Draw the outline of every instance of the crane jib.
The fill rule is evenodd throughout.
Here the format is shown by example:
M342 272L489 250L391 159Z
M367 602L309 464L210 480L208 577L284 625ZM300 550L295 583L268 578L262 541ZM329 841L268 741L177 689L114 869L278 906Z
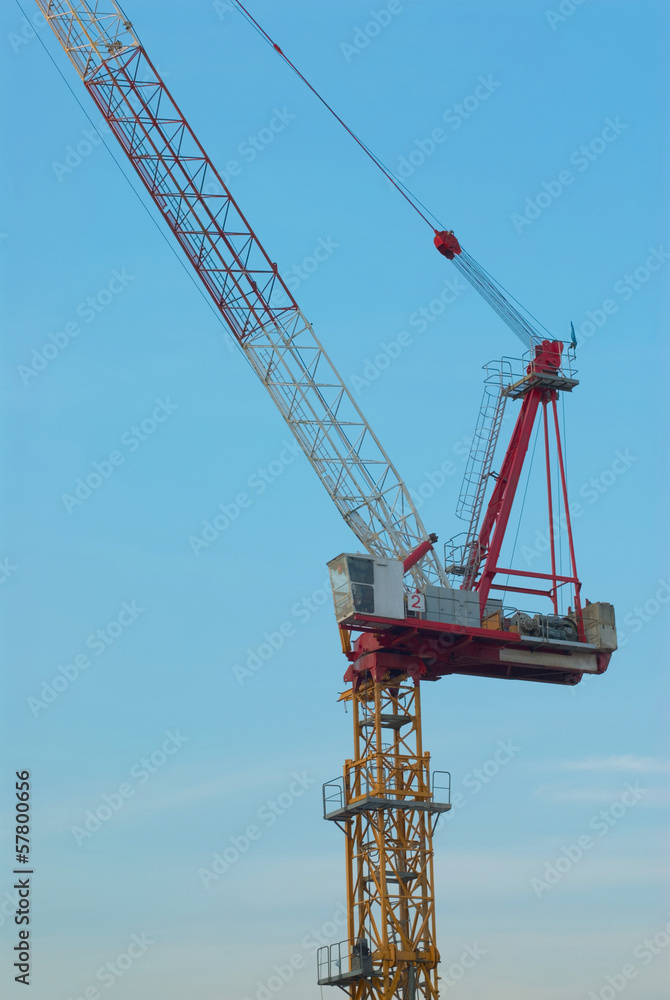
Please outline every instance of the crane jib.
M220 314L288 424L344 519L370 554L403 560L428 537L408 490L261 243L179 109L115 0L37 0L38 5ZM416 585L435 584L450 586L437 554L430 550L409 571Z

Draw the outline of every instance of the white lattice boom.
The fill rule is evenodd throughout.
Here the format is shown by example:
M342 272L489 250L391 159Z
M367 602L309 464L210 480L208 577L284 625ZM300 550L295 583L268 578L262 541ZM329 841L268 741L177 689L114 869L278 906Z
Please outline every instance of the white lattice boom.
M281 413L346 522L371 554L403 559L428 535L404 484L278 272L154 68L122 10L114 1L37 0L43 13L228 326ZM411 572L416 583L449 583L436 555L431 551Z

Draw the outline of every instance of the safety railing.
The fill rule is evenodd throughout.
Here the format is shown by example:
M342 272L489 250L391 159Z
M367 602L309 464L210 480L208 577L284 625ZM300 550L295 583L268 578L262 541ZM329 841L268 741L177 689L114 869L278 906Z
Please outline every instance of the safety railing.
M389 804L396 802L410 803L414 801L420 803L438 802L443 805L450 805L451 776L449 771L435 771L431 773L425 765L411 767L403 766L378 768L376 761L367 760L354 765L345 776L338 777L322 784L323 818L331 817L355 803L370 798L389 800ZM383 774L383 781L378 780Z
M487 374L485 382L494 381L498 375L502 387L505 388L527 374L527 369L535 359L534 351L525 352L521 357L505 357L500 361L496 361L483 366ZM574 345L564 341L559 370L560 375L566 378L574 378L578 373L576 365L576 356ZM547 339L556 339L547 337Z
M339 777L323 784L322 788L323 804L323 813L325 817L344 808L345 804L344 781L344 777Z
M431 786L433 799L442 803L451 804L451 774L447 771L433 771Z
M471 538L467 532L461 532L445 543L444 548L444 560L445 570L450 578L469 576L467 577L475 577L481 562L481 553L479 541L475 538Z
M317 977L318 985L336 985L364 978L370 978L373 974L373 962L371 953L366 938L361 938L355 941L347 940L320 947L317 954Z

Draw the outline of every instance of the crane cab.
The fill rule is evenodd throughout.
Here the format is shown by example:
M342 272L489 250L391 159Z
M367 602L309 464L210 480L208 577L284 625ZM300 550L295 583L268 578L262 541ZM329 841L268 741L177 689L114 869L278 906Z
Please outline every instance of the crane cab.
M357 614L380 616L384 618L399 620L405 619L405 599L403 581L403 561L358 554L342 554L327 564L333 592L336 618L340 625L352 622Z

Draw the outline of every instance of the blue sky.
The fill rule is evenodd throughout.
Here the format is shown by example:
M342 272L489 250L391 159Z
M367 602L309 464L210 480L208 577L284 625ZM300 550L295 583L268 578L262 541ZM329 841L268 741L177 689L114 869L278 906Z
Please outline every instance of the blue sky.
M73 1000L94 987L113 1000L255 1000L279 969L295 969L281 995L316 1000L313 935L338 939L344 891L343 838L320 819L320 787L351 753L350 719L336 703L344 667L325 583L325 561L355 544L264 392L141 205L45 52L41 39L97 127L100 119L48 29L25 27L19 7L7 2L0 11L3 97L2 210L2 507L3 832L11 828L12 773L31 769L34 801L34 993L42 1000ZM575 525L578 566L588 598L615 604L623 644L605 675L568 689L464 678L445 679L424 693L424 740L436 767L449 769L462 800L435 836L439 934L444 995L469 1000L494 993L501 1000L605 1000L625 965L632 972L626 995L655 1000L667 997L669 896L663 874L668 798L666 635L670 581L667 538L668 202L668 5L652 0L590 0L574 5L556 0L405 0L396 4L251 0L251 10L354 129L406 180L482 264L559 337L578 327L580 386L565 403L570 495L582 508ZM444 540L462 528L455 516L464 445L475 424L484 362L518 352L514 336L472 291L456 284L439 316L430 307L456 273L434 250L428 231L255 32L222 2L126 0L127 14L218 167L238 163L230 188L281 270L292 277L298 299L410 488L418 494L450 459L455 468L420 507L426 526ZM518 537L517 557L539 566L546 515L531 491ZM13 856L5 848L0 876L2 963L15 943L10 891ZM249 825L261 831L229 868L205 887L198 872L234 843L244 846ZM231 525L196 555L190 542L221 509L228 507ZM97 462L110 474L75 507L62 501ZM235 675L269 638L280 648L242 683ZM283 128L251 158L249 141L279 115ZM73 678L44 709L30 702L67 671ZM301 263L326 243L329 257L309 276ZM483 955L459 980L460 956L475 944ZM111 815L86 837L85 819L105 803ZM510 748L507 761L488 777L501 741ZM23 996L4 968L3 996ZM66 344L36 371L48 343ZM552 868L565 869L551 887L541 887ZM245 509L231 507L242 491L253 499Z

